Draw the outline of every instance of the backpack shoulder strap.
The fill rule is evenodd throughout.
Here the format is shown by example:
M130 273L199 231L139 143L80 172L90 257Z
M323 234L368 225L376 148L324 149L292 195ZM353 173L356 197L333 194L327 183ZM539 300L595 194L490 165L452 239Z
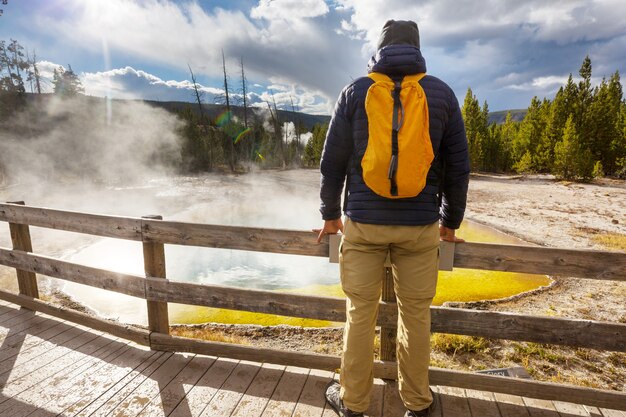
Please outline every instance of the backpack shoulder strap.
M377 72L372 72L368 74L368 77L374 81L375 82L387 82L391 83L393 82L391 78L385 74Z
M407 75L402 79L405 81L411 81L418 82L427 75L425 74L427 73L418 73L420 74L415 74Z

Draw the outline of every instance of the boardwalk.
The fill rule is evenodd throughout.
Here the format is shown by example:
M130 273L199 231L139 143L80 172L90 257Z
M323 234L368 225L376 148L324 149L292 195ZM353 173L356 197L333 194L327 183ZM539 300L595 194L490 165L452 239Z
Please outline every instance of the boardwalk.
M330 379L336 376L331 372L249 362L189 354L176 354L152 351L131 342L0 301L0 417L38 416L175 416L179 417L204 416L291 416L324 417L335 416L334 412L326 407L323 400L323 390ZM603 410L569 403L535 400L507 395L435 386L441 400L441 407L436 416L455 417L560 417L581 416L626 417L623 411ZM404 412L394 384L376 380L369 416L402 416Z

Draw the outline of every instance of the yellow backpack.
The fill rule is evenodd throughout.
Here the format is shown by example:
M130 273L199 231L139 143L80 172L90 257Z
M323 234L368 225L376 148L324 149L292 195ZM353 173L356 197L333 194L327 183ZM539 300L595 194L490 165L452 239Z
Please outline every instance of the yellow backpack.
M426 74L407 75L401 81L395 81L385 74L379 73L370 73L369 76L374 82L368 90L365 102L365 107L368 120L368 143L361 165L364 182L374 193L387 198L405 198L417 196L425 187L427 174L434 158L429 131L429 114L426 96L419 82Z

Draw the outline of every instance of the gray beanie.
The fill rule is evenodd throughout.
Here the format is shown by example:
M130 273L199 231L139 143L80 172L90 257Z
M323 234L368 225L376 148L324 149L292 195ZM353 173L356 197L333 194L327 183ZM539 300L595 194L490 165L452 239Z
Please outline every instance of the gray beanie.
M419 49L420 47L419 31L416 23L412 21L388 20L384 25L378 41L377 49L380 49L386 46L396 44L406 44L414 46Z

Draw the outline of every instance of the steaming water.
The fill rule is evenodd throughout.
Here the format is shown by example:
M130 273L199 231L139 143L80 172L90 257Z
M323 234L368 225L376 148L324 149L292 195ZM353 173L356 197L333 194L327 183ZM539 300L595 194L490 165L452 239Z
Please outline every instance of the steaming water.
M151 188L161 208L169 208L166 219L218 224L309 230L320 225L317 192L317 173L313 171L265 172L243 176L215 176L154 180L149 186L117 188L117 191L146 193ZM206 248L166 245L166 266L168 279L198 283L341 296L338 266L323 258ZM458 270L453 273L441 273L436 304L451 300L463 301L500 298L548 284L549 280L542 276L481 271ZM144 274L141 243L110 239L102 239L75 251L66 253L65 257L73 262L140 275ZM123 321L143 324L147 323L145 301L73 283L63 283L63 291L105 316ZM171 322L193 323L209 320L235 322L254 321L271 324L283 322L306 325L307 321L271 319L251 314L232 313L197 307L179 306L170 304ZM471 241L483 241L505 243L520 243L516 239L484 226L467 223L459 234ZM137 216L146 213L133 213Z

